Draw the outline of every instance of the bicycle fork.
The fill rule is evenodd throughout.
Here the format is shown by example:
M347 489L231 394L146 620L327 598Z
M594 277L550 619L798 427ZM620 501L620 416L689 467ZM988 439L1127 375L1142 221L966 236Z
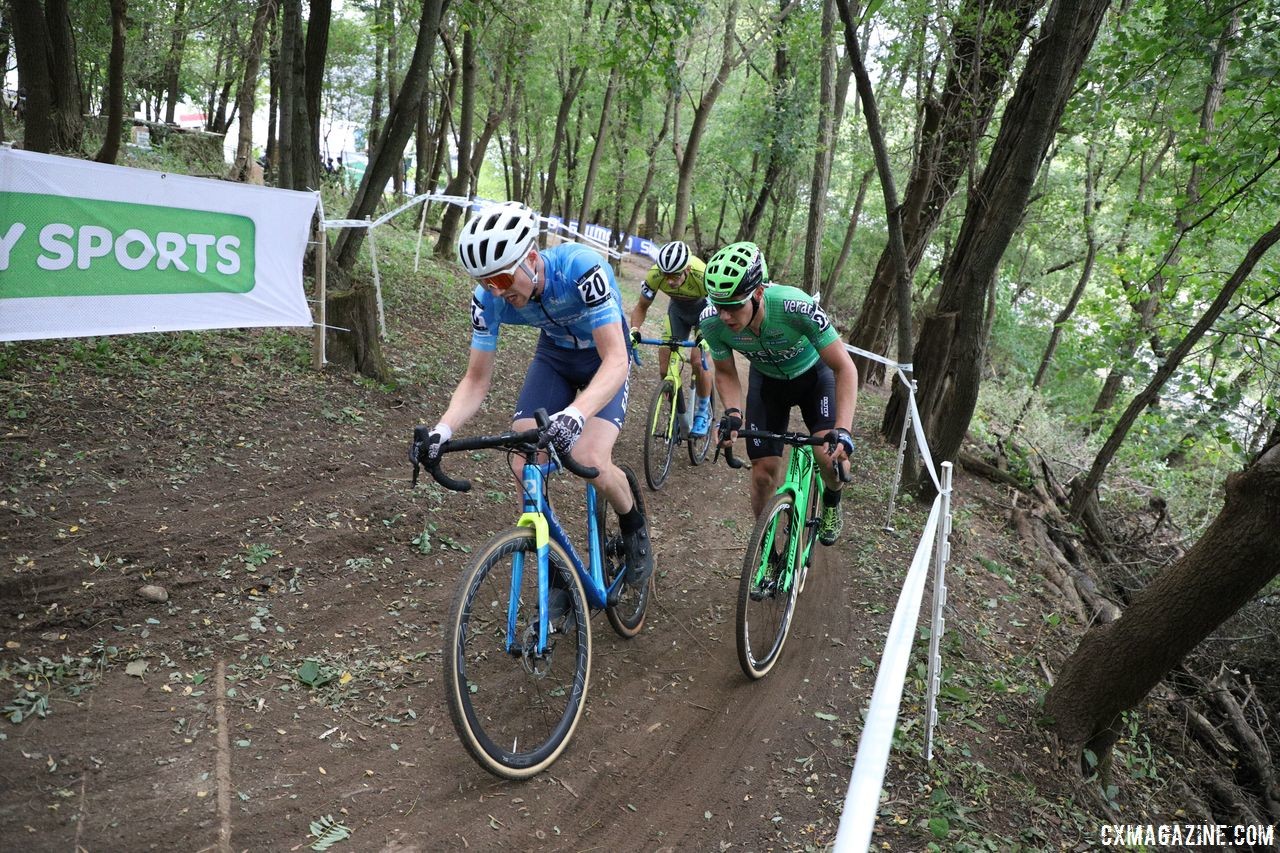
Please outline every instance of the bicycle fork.
M529 462L524 466L523 487L523 512L517 523L517 527L527 527L533 530L536 549L537 637L531 649L526 638L520 637L517 626L522 595L526 552L518 551L513 555L511 586L509 593L505 644L507 652L513 656L542 658L548 651L550 571L549 553L550 549L549 527L543 505L545 482L549 465Z

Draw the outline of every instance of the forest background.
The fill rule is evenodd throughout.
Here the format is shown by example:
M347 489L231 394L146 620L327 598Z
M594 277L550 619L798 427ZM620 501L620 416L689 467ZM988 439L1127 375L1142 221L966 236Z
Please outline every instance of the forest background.
M362 219L407 194L431 191L519 199L541 211L663 241L684 238L702 258L734 239L760 243L774 280L818 293L852 343L914 365L924 429L934 452L1002 485L1013 496L1008 517L1084 634L1076 654L1056 664L1041 723L1057 740L1062 760L1105 788L1112 747L1153 696L1224 769L1201 793L1223 822L1280 822L1275 649L1280 538L1280 424L1277 401L1280 264L1271 248L1280 236L1280 6L1273 0L1113 3L1102 0L961 0L943 3L754 2L473 2L242 0L8 0L0 24L0 64L19 75L0 133L29 149L247 180L262 156L268 184L323 190L327 209ZM398 381L376 331L373 289L360 253L363 231L345 231L329 249L329 310L331 362L381 383ZM357 186L329 173L321 129L335 118L361 127L368 163ZM235 156L230 168L196 137L166 128L182 101L202 106L210 134L235 129ZM448 260L462 216L456 207L430 210L437 258ZM150 124L153 153L128 147L135 106ZM881 433L897 442L902 395L886 405ZM932 487L911 457L906 476L922 498ZM858 361L863 383L892 381L868 361ZM249 116L267 115L267 138L254 138Z

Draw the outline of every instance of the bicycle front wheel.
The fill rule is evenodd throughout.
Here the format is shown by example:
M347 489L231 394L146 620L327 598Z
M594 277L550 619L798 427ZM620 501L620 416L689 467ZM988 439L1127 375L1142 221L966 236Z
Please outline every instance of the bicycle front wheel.
M701 437L690 436L687 445L689 458L692 465L697 466L706 459L712 445L717 429L718 420L715 413L719 410L718 394L713 381L712 386L707 434Z
M450 611L444 651L444 679L451 718L464 747L483 768L504 779L529 779L553 763L564 750L585 708L591 658L589 612L581 583L560 546L552 541L549 551L553 608L558 598L564 613L554 620L546 651L538 653L537 553L532 529L517 528L495 535L467 566ZM521 577L518 585L512 585L517 566ZM514 634L508 631L509 619L514 617Z
M642 629L650 593L654 587L653 575L648 582L638 589L624 582L618 589L615 601L606 605L606 615L615 632L627 639L637 635ZM596 503L598 540L595 544L602 556L604 578L606 587L610 587L619 574L625 571L626 562L621 530L616 521L616 514L610 512L607 502L599 496ZM627 465L618 466L624 473L636 507L643 513L644 503L637 478L633 470ZM615 522L610 526L609 519L613 515Z
M674 447L674 428L675 390L670 380L665 380L654 392L649 409L644 440L644 465L647 483L651 489L657 491L665 484L670 472Z
M793 565L787 565L793 539L800 545L803 536L795 510L794 499L789 493L774 495L766 505L754 528L744 561L740 582L737 613L737 646L739 661L744 673L753 680L763 678L775 665L789 632L798 593Z

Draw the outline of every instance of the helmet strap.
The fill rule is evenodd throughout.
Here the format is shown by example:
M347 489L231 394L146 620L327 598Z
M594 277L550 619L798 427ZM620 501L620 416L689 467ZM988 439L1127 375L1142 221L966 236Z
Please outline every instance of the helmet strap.
M752 314L750 319L746 325L749 329L753 325L760 307L760 301L755 299L755 294L761 290L758 287L752 294L751 298L752 306Z
M530 277L532 284L532 289L530 297L531 300L540 302L542 293L544 286L540 286L540 279L538 271L538 263L541 257L536 257L534 262L529 270Z

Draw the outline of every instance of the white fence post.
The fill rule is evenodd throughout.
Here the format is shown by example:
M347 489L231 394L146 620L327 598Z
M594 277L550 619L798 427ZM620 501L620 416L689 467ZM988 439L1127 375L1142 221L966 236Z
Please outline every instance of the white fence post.
M942 487L940 491L942 506L936 533L937 539L934 550L933 604L930 637L928 678L927 689L925 750L926 761L931 762L933 755L933 735L937 720L937 701L940 689L941 669L940 647L945 621L943 610L947 597L945 572L950 552L949 537L951 530L952 462L943 462L941 466Z
M369 228L369 242L373 277L374 277L376 299L378 315L379 338L386 341L386 326L384 306L377 259L375 227L371 224Z
M421 214L419 226L418 236L415 248L414 272L419 272L419 266L420 252L424 234L428 203L424 198L421 207Z
M322 209L318 233L319 237L316 260L316 272L318 311L319 319L314 331L313 342L313 369L322 370L326 362L327 282L327 233Z

